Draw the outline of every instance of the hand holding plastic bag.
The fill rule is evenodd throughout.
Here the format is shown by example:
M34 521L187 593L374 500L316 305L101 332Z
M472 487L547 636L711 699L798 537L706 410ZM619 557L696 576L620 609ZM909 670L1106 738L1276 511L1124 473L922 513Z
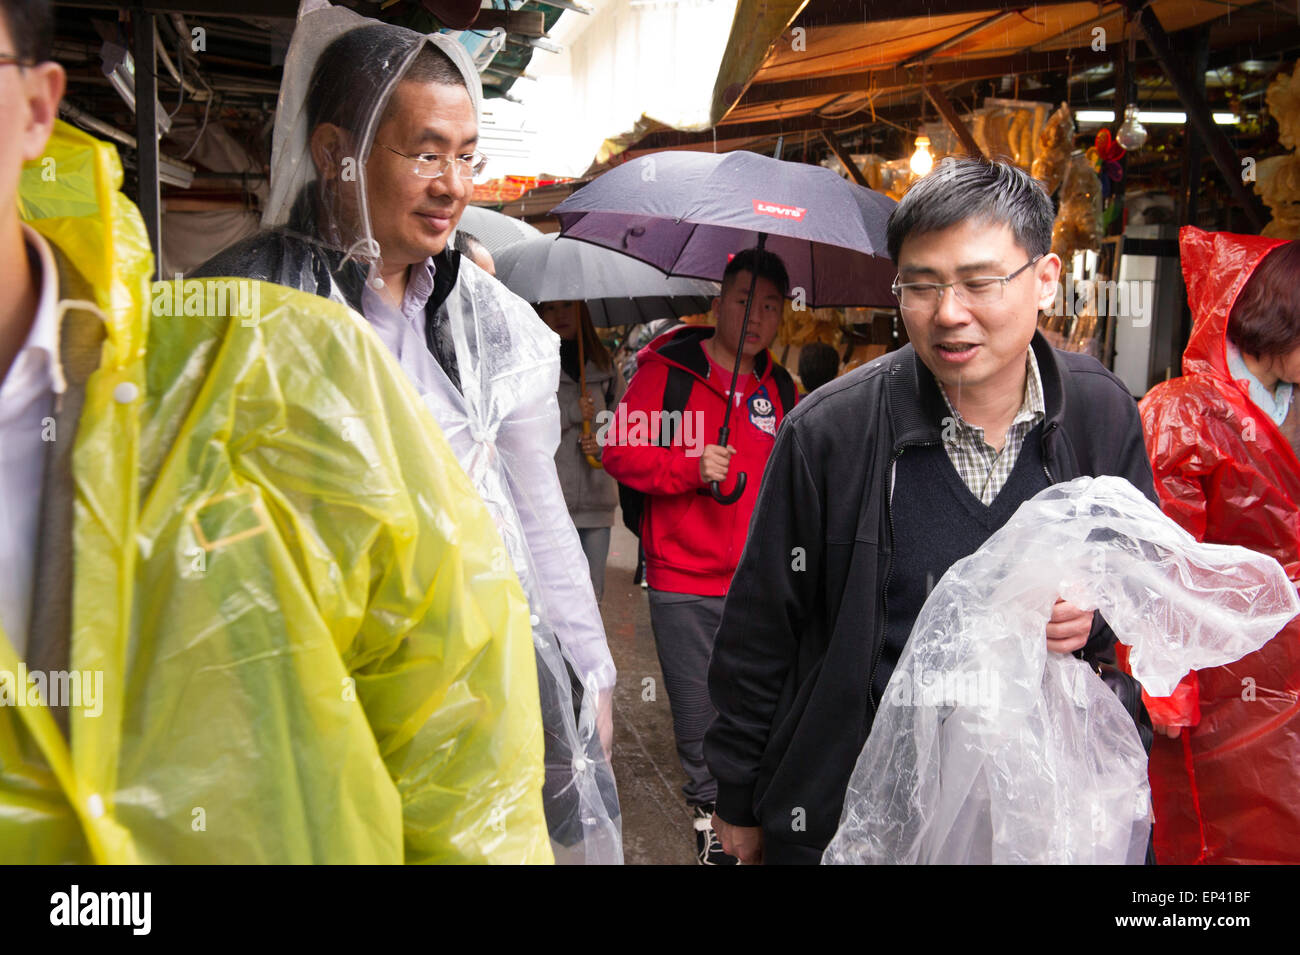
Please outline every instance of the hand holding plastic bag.
M1151 819L1146 757L1130 715L1083 660L1046 651L1045 626L1056 597L1100 610L1120 641L1130 645L1132 672L1154 696L1168 694L1187 670L1227 664L1263 646L1300 610L1300 600L1276 561L1243 548L1198 543L1121 478L1083 478L1045 490L1023 506L979 551L950 568L923 606L851 779L839 828L822 861L826 863L1137 863L1143 860Z

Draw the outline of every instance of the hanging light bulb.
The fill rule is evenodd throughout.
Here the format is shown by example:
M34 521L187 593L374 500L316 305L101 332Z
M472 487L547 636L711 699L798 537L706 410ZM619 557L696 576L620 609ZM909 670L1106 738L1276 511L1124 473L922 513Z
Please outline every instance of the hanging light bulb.
M925 176L932 170L934 163L934 158L930 150L931 141L927 135L918 135L915 141L915 150L910 159L910 167L913 173L919 176Z
M1148 137L1147 129L1138 121L1138 106L1129 104L1125 109L1125 119L1116 134L1116 140L1126 151L1136 151L1141 149Z

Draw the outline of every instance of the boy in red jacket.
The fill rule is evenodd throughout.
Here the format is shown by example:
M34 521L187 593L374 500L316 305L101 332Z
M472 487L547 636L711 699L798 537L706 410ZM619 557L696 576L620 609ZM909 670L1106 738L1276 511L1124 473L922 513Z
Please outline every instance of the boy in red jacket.
M780 395L794 395L793 383L767 350L780 324L789 279L783 262L772 253L747 250L736 255L725 269L720 296L712 303L717 328L684 326L657 338L638 353L638 369L602 443L604 468L617 480L646 495L641 537L645 553L652 627L672 713L678 754L688 780L683 792L692 811L700 864L734 864L735 859L724 854L711 827L717 785L703 761L703 734L715 715L707 689L708 665L725 595L743 549L764 469L786 408ZM669 375L690 375L690 390L679 422L672 417L673 442L665 448L658 443ZM720 429L738 352L740 369L731 416L731 443L725 447L704 443ZM709 482L718 480L724 495L733 491L737 471L748 475L744 493L732 506L719 504L709 495ZM745 340L740 335L752 279L757 276Z

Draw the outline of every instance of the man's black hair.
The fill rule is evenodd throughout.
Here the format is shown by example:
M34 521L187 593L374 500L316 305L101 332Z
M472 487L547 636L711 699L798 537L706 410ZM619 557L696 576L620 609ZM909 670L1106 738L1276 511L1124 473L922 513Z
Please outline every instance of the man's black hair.
M353 132L360 130L391 74L406 58L418 34L386 24L372 24L353 29L336 38L321 54L314 69L306 104L309 131L324 123L331 123ZM402 76L402 81L458 86L468 89L465 78L449 57L431 43L424 43L412 64Z
M835 378L839 369L840 357L835 348L825 342L814 342L806 345L800 350L798 361L798 374L805 390L811 392Z
M0 9L14 45L14 50L0 50L0 53L12 53L24 61L36 63L46 62L53 58L53 45L54 23L51 3L47 0L0 0Z
M477 236L458 228L454 241L454 249L473 258L481 251L488 252L487 248Z
M1055 212L1051 200L1039 182L1013 164L982 159L947 157L931 172L912 186L891 214L887 228L887 244L890 257L897 265L903 241L908 237L942 231L967 221L1010 227L1016 241L1032 258L1050 251Z
M776 286L783 297L787 295L789 288L789 277L785 266L779 256L766 250L746 249L735 255L727 265L724 271L722 281L722 290L726 291L732 278L741 271L746 271L770 281Z

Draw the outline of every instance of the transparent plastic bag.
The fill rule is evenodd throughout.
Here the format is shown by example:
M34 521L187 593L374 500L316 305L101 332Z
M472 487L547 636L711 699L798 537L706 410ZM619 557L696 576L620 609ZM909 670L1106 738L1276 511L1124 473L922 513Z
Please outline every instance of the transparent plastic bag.
M1045 490L1024 505L979 551L951 566L922 608L850 781L838 830L823 858L823 863L1141 863L1149 837L1150 811L1147 760L1131 717L1086 662L1047 650L1044 631L1056 597L1100 611L1129 652L1133 673L1152 695L1167 695L1187 670L1230 663L1266 644L1300 609L1295 590L1276 561L1243 548L1198 543L1122 478L1077 479Z

